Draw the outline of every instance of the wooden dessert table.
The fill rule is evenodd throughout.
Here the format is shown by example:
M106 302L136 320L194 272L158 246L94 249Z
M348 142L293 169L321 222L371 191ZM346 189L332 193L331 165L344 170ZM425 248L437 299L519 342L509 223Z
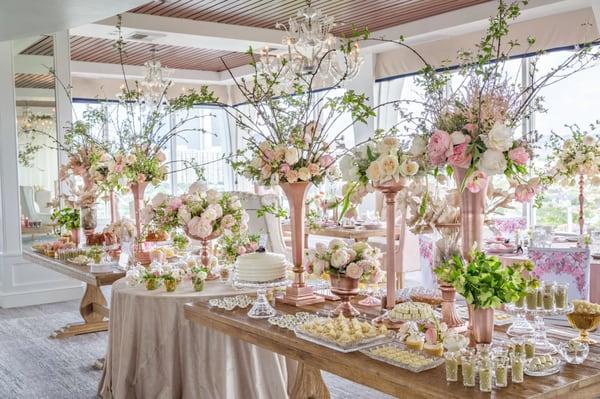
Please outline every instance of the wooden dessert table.
M86 289L80 303L80 313L84 321L79 323L72 323L53 332L51 336L54 338L65 338L77 335L102 331L106 331L108 327L109 308L107 306L107 302L100 288L102 286L111 285L119 279L125 276L125 271L116 267L115 266L111 272L91 273L88 266L80 266L51 258L33 251L23 249L23 258L34 263L42 266L67 276L86 283Z
M248 318L246 310L225 311L211 308L205 300L185 305L185 317L192 321L239 339L298 361L298 371L291 395L291 399L329 399L329 392L320 375L320 370L324 370L360 384L362 384L399 398L437 398L441 399L488 398L572 398L592 398L600 395L600 346L596 345L590 348L590 356L582 365L563 365L560 373L546 377L532 377L526 376L523 384L509 384L508 388L496 389L492 394L480 392L478 388L467 388L462 385L462 379L454 383L447 383L445 379L445 370L443 366L419 373L413 373L370 358L358 352L346 354L297 338L293 332L274 326L263 320ZM294 313L301 310L315 311L331 308L331 304L325 303L298 308L276 303L275 308L284 313ZM574 330L561 327L548 328L548 338L565 340L577 335ZM508 338L503 331L496 329L495 338ZM366 308L359 307L362 313Z

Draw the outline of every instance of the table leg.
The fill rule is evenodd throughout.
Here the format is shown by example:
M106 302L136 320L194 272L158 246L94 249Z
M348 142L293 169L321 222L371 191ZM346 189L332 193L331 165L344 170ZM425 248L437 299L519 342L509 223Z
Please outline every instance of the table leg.
M66 338L82 334L104 331L108 331L108 311L106 299L99 287L88 284L80 304L80 313L85 322L72 323L53 332L51 338Z
M289 399L329 399L330 395L328 389L323 380L319 369L305 365L304 362L299 362L295 382Z

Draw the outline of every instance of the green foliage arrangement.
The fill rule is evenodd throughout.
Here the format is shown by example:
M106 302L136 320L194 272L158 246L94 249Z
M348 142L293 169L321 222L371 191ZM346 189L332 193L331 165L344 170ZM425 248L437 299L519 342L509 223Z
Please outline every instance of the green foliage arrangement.
M62 209L54 211L51 216L51 220L55 222L59 226L69 231L80 228L80 213L78 209L70 208L62 208Z
M463 296L467 302L477 308L495 308L506 303L512 303L525 295L527 290L538 285L538 280L533 277L526 277L526 272L532 272L534 264L529 261L515 263L510 266L504 266L497 257L487 255L483 252L474 249L470 254L468 262L459 255L454 255L433 271L439 279L454 286L457 292Z

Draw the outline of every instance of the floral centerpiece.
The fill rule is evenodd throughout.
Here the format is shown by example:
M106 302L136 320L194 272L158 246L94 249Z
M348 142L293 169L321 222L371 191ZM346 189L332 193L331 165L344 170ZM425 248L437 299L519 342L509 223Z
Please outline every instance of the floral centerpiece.
M234 233L220 237L217 244L217 256L226 264L230 265L234 264L239 256L248 253L256 251L259 248L260 234L250 234L244 231Z
M164 283L167 292L173 292L176 290L177 286L186 275L184 271L180 268L174 267L169 264L166 264L161 266L157 269L160 270L160 277Z
M370 283L377 283L381 280L383 273L380 268L380 260L381 254L379 248L374 248L365 242L357 242L351 245L339 239L333 239L328 246L321 243L317 243L316 248L307 251L307 256L305 265L310 273L319 276L324 273L328 274L335 277L345 277Z
M79 209L69 208L62 208L54 211L51 216L51 220L57 224L60 228L64 228L71 233L71 241L78 246L79 242L80 214Z
M195 291L202 291L204 287L204 282L207 280L209 273L207 269L202 267L194 267L190 270L192 282Z
M526 295L527 290L537 285L538 281L533 277L525 277L526 273L533 271L533 264L529 262L523 262L510 266L504 266L496 256L489 256L482 252L475 249L470 253L468 261L458 254L453 255L435 269L435 273L441 280L453 285L457 292L463 296L470 307L472 335L477 343L491 343L493 330L493 310L504 304L512 303Z
M159 268L154 268L150 269L140 265L130 268L126 273L126 280L128 285L132 286L136 286L144 282L147 290L155 290L160 286L161 282L161 276L162 270Z
M372 247L365 242L358 242L350 245L339 239L334 239L326 246L319 242L314 250L308 250L305 265L309 273L320 275L324 273L329 275L331 283L331 291L342 299L341 303L333 312L349 317L357 316L359 312L351 305L350 298L358 293L358 284L360 280L370 283L377 283L381 280L383 273L380 268L380 263L379 259L381 255L379 249Z

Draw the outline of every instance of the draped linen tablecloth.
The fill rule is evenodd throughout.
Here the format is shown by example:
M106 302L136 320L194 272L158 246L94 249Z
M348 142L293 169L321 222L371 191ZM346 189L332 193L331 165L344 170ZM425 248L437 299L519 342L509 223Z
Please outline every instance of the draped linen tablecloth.
M219 281L206 281L204 291L195 293L189 281L180 285L174 293L167 293L163 287L155 291L147 291L144 286L128 287L124 280L118 280L112 288L108 349L98 394L101 398L128 399L188 398L193 399L286 399L293 386L297 363L282 356L186 320L184 316L183 304L205 297L237 294L241 292Z

